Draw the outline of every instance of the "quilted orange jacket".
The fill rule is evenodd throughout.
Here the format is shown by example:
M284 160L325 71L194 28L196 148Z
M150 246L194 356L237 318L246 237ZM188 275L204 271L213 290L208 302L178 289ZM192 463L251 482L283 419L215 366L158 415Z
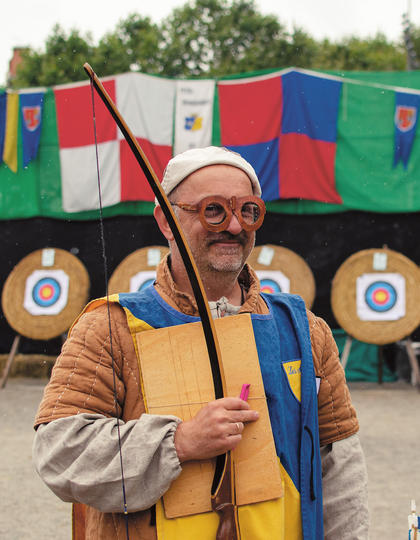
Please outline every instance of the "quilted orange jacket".
M112 367L107 306L103 305L83 314L72 328L54 367L50 381L46 387L35 422L35 426L72 415L83 413L101 414L110 417L115 414ZM318 409L320 440L321 446L343 439L357 432L359 428L355 410L352 404L343 369L340 363L337 348L330 329L324 321L308 311L308 316L315 372L320 379L318 398ZM137 419L145 410L141 389L138 363L132 338L127 325L125 313L119 305L114 303L110 305L113 353L117 378L117 398L120 417L125 421ZM125 538L125 523L123 514L103 513L93 508L77 504L74 509L75 518L74 540L84 540ZM170 273L167 261L163 260L157 271L156 289L166 302L184 313L197 315L195 300L187 294L177 290ZM247 265L239 277L248 293L240 312L267 313L267 307L259 293L259 283L254 272ZM156 540L156 531L150 511L129 513L129 526L130 538L142 540Z

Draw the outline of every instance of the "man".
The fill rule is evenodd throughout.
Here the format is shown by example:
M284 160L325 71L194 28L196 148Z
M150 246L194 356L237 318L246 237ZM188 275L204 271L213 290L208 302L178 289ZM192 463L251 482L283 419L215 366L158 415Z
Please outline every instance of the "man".
M274 531L269 521L255 517L257 525L241 525L242 540L322 539L361 540L368 538L366 471L357 433L358 425L332 335L325 322L306 311L300 298L289 295L260 295L258 280L246 261L254 245L255 229L262 220L261 189L253 167L237 154L221 148L188 150L169 161L162 184L179 219L200 273L214 318L240 313L251 313L277 453L280 459L285 495L278 503L278 528ZM92 302L73 327L54 368L36 419L37 433L34 444L34 459L39 473L50 488L63 500L86 504L86 538L126 538L121 499L121 471L113 392L113 363L115 364L117 405L122 421L119 427L128 511L127 525L131 539L155 539L157 519L158 538L165 537L166 523L159 500L182 471L184 462L209 459L240 445L245 424L258 421L258 414L242 399L232 396L208 403L189 422L173 416L146 414L139 364L132 334L136 331L197 321L197 309L189 280L171 230L160 207L155 207L155 220L170 246L170 257L159 264L155 285L143 292L125 295L110 303L110 323L106 303ZM302 390L301 403L292 392L282 366L301 356L302 380L309 381ZM208 529L202 514L197 517L200 535L175 534L174 538L208 538ZM322 459L323 509L320 489ZM252 505L251 514L258 513L257 505Z

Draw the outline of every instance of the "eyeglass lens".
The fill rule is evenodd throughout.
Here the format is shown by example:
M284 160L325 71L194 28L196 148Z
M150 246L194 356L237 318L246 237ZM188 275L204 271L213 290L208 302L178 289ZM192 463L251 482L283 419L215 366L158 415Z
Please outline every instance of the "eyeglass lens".
M209 204L205 207L204 216L207 222L211 224L216 225L222 223L226 217L226 210L222 204L214 202ZM245 223L252 225L257 221L260 216L260 208L256 203L252 202L244 202L241 208L241 216Z

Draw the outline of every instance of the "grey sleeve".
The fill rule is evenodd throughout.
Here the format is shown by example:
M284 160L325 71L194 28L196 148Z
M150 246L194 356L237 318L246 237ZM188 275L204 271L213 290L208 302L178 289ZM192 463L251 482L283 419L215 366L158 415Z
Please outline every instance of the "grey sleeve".
M333 443L332 447L328 445L321 448L323 499L324 533L324 540L368 540L369 534L368 494L367 485L367 471L364 456L358 435L355 434L345 439Z
M37 470L42 479L58 497L67 502L81 502L96 508L103 512L123 512L121 472L117 426L116 419L94 414L79 414L40 425L36 433L33 446L33 459ZM128 511L133 512L149 508L167 491L171 483L182 471L174 445L174 432L181 421L178 417L143 414L138 420L132 420L125 423L120 420L120 429L126 496Z

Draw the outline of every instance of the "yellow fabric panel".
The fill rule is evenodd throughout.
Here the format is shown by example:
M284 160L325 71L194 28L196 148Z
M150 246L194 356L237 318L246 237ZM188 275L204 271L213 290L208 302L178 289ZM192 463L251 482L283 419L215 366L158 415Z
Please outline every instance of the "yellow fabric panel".
M301 512L300 503L300 495L283 466L279 463L282 476L282 480L285 496L279 499L238 507L238 514L241 540L302 540ZM218 523L218 516L214 513L208 513L172 519L166 519L164 512L163 505L160 499L156 505L157 540L215 540Z
M301 516L300 494L290 477L280 462L279 463L283 482L283 486L285 495L283 499L284 503L282 508L283 514L284 530L282 538L285 540L293 539L294 540L302 540L303 538Z
M291 389L294 394L300 403L301 399L301 360L296 360L292 361L283 363L283 367L287 376L289 383Z
M154 328L147 323L135 317L128 309L124 307L123 309L124 309L126 315L129 328L132 335L135 335L133 334L146 330L150 330ZM136 341L134 340L135 345L137 349L137 346Z
M179 518L168 519L165 517L162 500L159 500L156 504L156 514L157 536L158 540L215 540L219 521L217 514L212 512Z
M13 172L17 173L17 149L18 127L19 99L19 93L11 93L7 92L6 124L5 135L3 154L3 160Z

